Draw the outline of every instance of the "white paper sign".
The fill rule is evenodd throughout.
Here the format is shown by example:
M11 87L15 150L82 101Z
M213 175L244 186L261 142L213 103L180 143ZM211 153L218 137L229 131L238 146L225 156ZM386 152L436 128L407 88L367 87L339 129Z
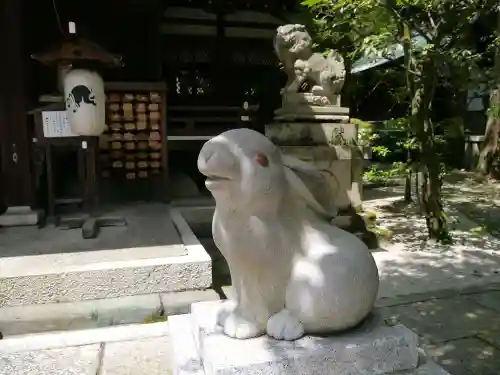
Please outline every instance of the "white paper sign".
M49 138L70 137L74 137L79 136L71 132L68 120L67 115L65 110L61 111L42 111L43 131L44 137Z

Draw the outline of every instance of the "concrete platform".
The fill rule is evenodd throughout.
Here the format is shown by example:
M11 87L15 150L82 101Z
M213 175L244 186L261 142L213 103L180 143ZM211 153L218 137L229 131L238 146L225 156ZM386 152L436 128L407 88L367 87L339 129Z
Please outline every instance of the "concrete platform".
M186 253L174 224L169 215L169 205L154 203L131 203L125 206L109 208L105 210L107 216L125 217L128 226L118 227L108 227L102 228L97 239L82 239L81 230L75 229L70 230L50 224L42 228L32 227L22 227L2 228L0 222L0 258L43 255L52 254L63 254L109 250L126 249L139 249L147 254L152 254L150 249L163 248L165 254L172 256L178 256Z
M162 231L169 239L164 245L61 253L53 254L47 251L43 254L0 258L0 307L66 302L127 296L143 294L162 293L209 288L212 283L211 259L178 210L164 205L160 211L157 205L150 218L159 220L161 228L156 227L155 234ZM9 244L17 243L16 237L0 235L0 252ZM126 239L134 233L142 232L138 226L128 234ZM70 234L70 245L73 231L60 231ZM43 246L50 247L50 243L46 242ZM14 229L34 229L32 228L10 228ZM113 230L122 228L104 228ZM41 246L39 241L36 246Z
M448 373L426 358L425 354L417 346L417 336L402 325L387 326L380 320L374 319L358 329L344 334L327 337L318 337L308 336L293 342L278 341L265 336L249 340L236 340L225 336L215 324L216 311L221 302L200 302L192 305L191 314L171 317L169 321L169 330L173 353L172 362L174 374L179 375L195 374L200 375L290 374L327 374L340 373L348 375L376 375L389 374L424 375L444 375Z

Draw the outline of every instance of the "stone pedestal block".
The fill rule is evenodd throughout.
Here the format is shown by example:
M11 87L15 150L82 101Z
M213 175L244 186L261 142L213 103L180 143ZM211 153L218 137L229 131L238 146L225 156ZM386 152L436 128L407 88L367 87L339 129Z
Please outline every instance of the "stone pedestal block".
M357 131L355 125L335 122L282 122L280 123L274 123L266 125L265 130L266 136L274 143L278 145L305 146L317 145L344 146L352 145L356 141Z
M40 213L31 209L29 206L17 206L13 207L9 207L3 215L0 215L0 227L26 226L33 226L38 224L39 220Z
M333 122L348 122L349 118L349 108L332 105L322 106L306 104L286 103L283 107L275 111L275 121L287 121L314 120L321 120Z
M216 312L221 301L196 303L192 305L191 314L169 317L170 337L174 349L173 358L174 374L181 375L193 374L220 375L254 375L258 374L275 375L298 374L307 375L311 374L376 375L390 374L423 375L447 375L444 371L424 358L417 346L417 336L412 332L403 326L385 326L381 319L377 319L377 314L357 329L346 333L323 337L306 336L299 340L292 342L277 341L266 336L247 340L239 340L226 337L215 323Z
M330 184L335 205L340 211L361 206L362 198L362 186L361 182L362 174L362 165L363 161L356 148L352 146L348 147L338 146L282 146L281 150L283 154L291 156L313 165L325 175Z
M270 140L281 148L283 154L291 156L313 165L323 173L329 183L334 203L338 210L340 215L351 216L353 221L362 224L356 227L342 228L359 235L370 248L378 248L378 242L376 236L368 230L364 222L355 212L362 206L362 178L364 166L364 159L363 154L356 144L357 138L357 127L349 122L349 108L332 105L321 106L305 104L295 105L285 102L283 107L275 111L274 122L266 126L265 133Z

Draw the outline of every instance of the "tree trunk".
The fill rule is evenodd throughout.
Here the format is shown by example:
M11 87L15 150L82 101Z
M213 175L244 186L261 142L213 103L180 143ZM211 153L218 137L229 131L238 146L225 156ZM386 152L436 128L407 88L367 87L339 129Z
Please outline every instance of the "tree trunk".
M342 106L349 108L351 116L356 116L356 108L352 108L351 105L353 104L352 97L353 93L352 78L352 59L346 55L343 55L345 69L345 73L344 84L341 97L342 102Z
M490 98L490 102L484 140L481 149L477 166L477 171L484 174L488 174L490 173L495 154L496 154L499 146L500 124L499 116L500 112L500 45L497 45L495 55L493 74L493 78L497 86L491 93ZM500 11L497 11L497 38L500 38Z
M420 174L420 170L417 163L415 173L415 196L419 206L419 210L420 214L423 214L423 206L421 198L420 189L420 177L419 179Z
M406 83L408 92L413 99L415 94L414 89L414 81L411 75L410 70L412 62L411 45L411 31L407 23L404 22L400 24L400 31L402 34L403 40L404 62L406 69ZM404 202L409 204L412 200L411 183L412 183L411 178L412 174L410 169L406 175L405 179ZM411 153L409 149L407 151L407 164L411 163ZM410 138L410 129L407 129L407 137Z
M405 177L404 197L404 202L407 203L411 203L412 201L411 187L412 181L412 172L410 171L408 171Z
M412 102L412 109L411 120L412 126L420 145L421 162L423 169L421 196L422 200L422 205L427 225L429 237L440 242L451 242L443 207L441 193L441 184L440 161L438 155L433 125L430 117L432 102L437 82L437 72L433 56L427 56L420 66L419 73L420 78L416 78L415 85L416 89Z
M477 171L484 174L489 174L491 171L493 161L498 149L500 130L500 118L498 117L500 104L500 84L492 93L490 97L490 104L488 114L488 118L485 133L484 140L482 144L477 166ZM498 64L500 65L500 60ZM500 75L499 80L500 82Z

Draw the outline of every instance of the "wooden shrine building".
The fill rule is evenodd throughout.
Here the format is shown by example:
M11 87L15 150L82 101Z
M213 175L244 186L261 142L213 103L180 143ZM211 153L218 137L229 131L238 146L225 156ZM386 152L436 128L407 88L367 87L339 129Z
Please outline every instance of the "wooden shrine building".
M77 207L92 194L105 203L124 203L137 200L169 201L177 197L204 196L203 180L196 170L197 154L203 142L219 132L235 127L248 126L261 131L280 102L279 90L285 78L281 72L273 48L273 38L278 25L294 22L294 7L297 2L289 0L114 0L95 1L3 0L0 4L0 36L2 52L0 58L0 212L18 213L22 217L15 223L34 224L33 209L54 215ZM64 102L58 88L58 72L33 60L30 56L60 42L67 33L69 20L76 24L77 32L123 58L124 68L102 70L109 106L107 117L108 130L100 141L95 157L83 161L80 150L81 142L70 136L48 135L45 122L49 121L48 108L64 111ZM82 179L94 178L82 173L83 163L91 163L100 189L89 191ZM123 108L130 102L138 109L134 117L129 119L121 112L113 112L113 108Z

